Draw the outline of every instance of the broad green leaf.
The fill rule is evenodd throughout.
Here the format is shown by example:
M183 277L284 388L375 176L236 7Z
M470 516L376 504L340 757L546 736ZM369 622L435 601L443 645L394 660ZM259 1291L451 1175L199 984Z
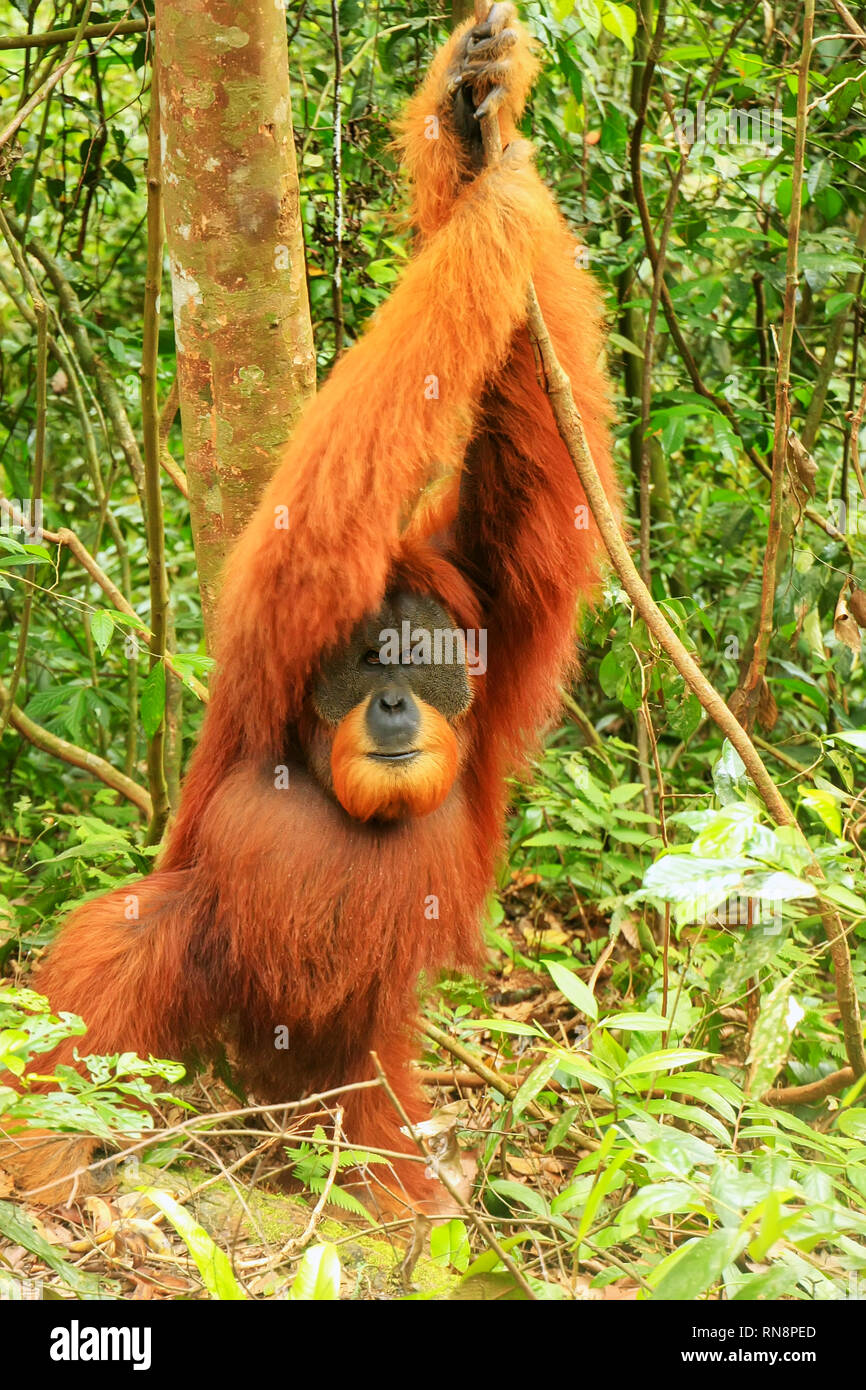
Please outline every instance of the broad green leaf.
M859 1140L866 1141L866 1108L859 1107L841 1111L836 1122L836 1127L843 1133Z
M643 787L641 783L623 783L611 789L610 798L615 805L619 805L632 801L635 797L643 792Z
M488 1184L494 1192L509 1204L516 1203L539 1216L545 1216L550 1215L548 1205L543 1196L535 1189L516 1182L503 1179L495 1179Z
M166 689L165 680L165 669L162 662L158 662L152 669L141 687L140 706L142 725L148 738L153 738L164 718Z
M433 1228L430 1234L430 1247L431 1257L436 1264L443 1266L450 1266L461 1272L466 1272L470 1259L470 1246L466 1228L463 1222L457 1219L453 1219Z
M151 1187L145 1187L140 1189L169 1220L186 1245L212 1298L219 1300L244 1300L246 1295L236 1279L227 1255L217 1246L211 1237L171 1195L163 1190Z
M687 853L666 852L649 866L644 876L643 887L647 892L664 900L690 907L694 906L703 916L719 903L725 900L734 889L738 888L749 861L742 860L735 863Z
M653 1300L694 1300L719 1279L726 1267L735 1260L748 1240L735 1229L716 1231L704 1237L687 1242L648 1273L648 1281L653 1288Z
M289 1291L288 1298L294 1301L335 1301L339 1299L341 1279L341 1268L338 1252L333 1244L326 1243L311 1247L305 1253L300 1263L297 1274Z
M578 1052L568 1053L560 1051L558 1055L559 1068L563 1070L567 1075L575 1077L597 1088L604 1096L611 1097L611 1075L592 1065L588 1058Z
M790 996L793 979L789 977L782 980L761 1003L760 1015L753 1031L748 1061L749 1071L746 1087L747 1095L759 1097L769 1089L788 1056L792 1034L797 1024L804 1016L803 1008Z
M637 1012L633 1013L619 1013L605 1017L602 1021L604 1027L608 1029L642 1032L662 1032L669 1026L668 1021L661 1016L649 1013Z
M742 800L748 784L744 762L732 744L725 739L720 757L715 764L712 771L715 793L721 804L726 806L729 802Z
M466 1271L466 1278L494 1270L499 1263L499 1256L495 1250L489 1249L482 1252L472 1263ZM525 1231L506 1238L500 1241L501 1248L507 1253L520 1244L537 1240L536 1232Z
M835 798L828 792L813 788L800 788L799 797L801 803L816 813L833 834L841 838L842 832L842 824L839 806Z
M637 23L634 11L625 4L616 3L612 0L604 0L604 7L602 13L602 23L607 30L622 40L629 51L631 51Z
M597 1002L585 982L577 975L559 962L546 961L545 965L558 989L574 1006L589 1018L597 1019L598 1007Z
M700 1209L702 1205L693 1186L683 1182L672 1181L665 1183L649 1184L641 1188L620 1210L617 1215L618 1223L625 1227L646 1225L650 1219L675 1212L688 1212Z
M104 654L109 644L114 628L114 621L110 613L105 610L98 610L91 615L90 624L92 637L100 653Z
M600 5L597 0L575 0L575 4L567 0L553 0L557 7L556 11L557 17L561 20L565 18L575 9L580 20L583 25L594 39L598 39L601 29ZM566 5L570 6L563 14L562 11Z
M858 916L866 914L866 900L853 892L841 883L831 883L826 885L821 884L821 896L828 899L842 907L847 909Z
M772 871L765 874L749 874L744 880L744 891L748 896L767 901L785 901L815 897L817 891L814 883L783 871Z
M617 348L623 351L638 357L643 358L644 354L641 348L630 339L618 333L612 332L607 335L607 340L610 346Z
M798 1218L798 1212L783 1213L782 1204L787 1194L772 1190L748 1215L747 1222L751 1225L758 1221L758 1230L749 1247L749 1253L752 1259L758 1262L765 1260L773 1246L784 1236L785 1232Z

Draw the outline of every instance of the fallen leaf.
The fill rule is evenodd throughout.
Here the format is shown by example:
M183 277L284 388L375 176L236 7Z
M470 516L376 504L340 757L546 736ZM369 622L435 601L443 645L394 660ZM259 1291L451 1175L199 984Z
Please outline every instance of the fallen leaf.
M855 587L848 596L848 611L861 628L866 628L866 591Z
M860 630L856 621L850 614L846 596L848 586L844 586L840 593L834 613L834 632L837 639L857 655L860 651L861 641Z

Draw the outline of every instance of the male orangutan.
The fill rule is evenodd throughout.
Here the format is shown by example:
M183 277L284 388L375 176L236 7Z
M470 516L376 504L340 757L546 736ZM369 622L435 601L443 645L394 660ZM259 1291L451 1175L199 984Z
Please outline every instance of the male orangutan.
M402 152L412 183L417 252L395 291L313 401L229 564L221 607L216 685L162 865L154 874L75 910L35 982L55 1009L80 1013L88 1027L81 1054L124 1051L178 1058L227 1044L257 1098L275 1103L374 1077L373 1050L412 1122L426 1115L418 1081L409 1068L418 975L481 962L480 920L501 845L507 798L505 780L556 708L558 687L572 660L576 603L598 584L600 543L538 374L524 319L531 276L557 353L571 379L592 452L609 494L614 495L596 289L577 261L574 241L515 130L536 68L530 42L510 5L496 5L484 25L464 24L440 52L402 122ZM86 1161L94 1145L18 1132L4 1148L0 1161L33 1196L57 1198L61 1178ZM346 1093L343 1131L354 1146L415 1152L383 1088ZM420 1209L440 1191L419 1163L397 1162L391 1181ZM478 114L497 113L505 152L500 163L484 168ZM40 1061L40 1072L74 1058L70 1042ZM138 896L138 920L127 920L130 893Z

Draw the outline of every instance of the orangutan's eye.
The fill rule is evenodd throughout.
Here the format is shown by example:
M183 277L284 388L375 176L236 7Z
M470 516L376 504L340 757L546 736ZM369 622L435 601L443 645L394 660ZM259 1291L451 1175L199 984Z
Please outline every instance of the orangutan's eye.
M374 649L369 649L364 655L362 659L364 665L372 666L381 664L378 651Z

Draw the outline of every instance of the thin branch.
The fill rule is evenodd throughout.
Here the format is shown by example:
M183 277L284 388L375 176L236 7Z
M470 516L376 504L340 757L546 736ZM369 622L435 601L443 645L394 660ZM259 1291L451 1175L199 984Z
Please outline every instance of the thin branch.
M344 344L344 321L342 280L344 217L342 175L342 89L343 67L342 47L339 24L339 0L331 0L332 36L334 51L334 76L332 137L333 135L332 166L334 209L334 262L332 288L335 335L335 361L342 355Z
M555 354L535 292L531 286L528 304L528 324L531 338L539 349L556 422L571 455L606 548L626 591L652 634L667 653L706 711L737 750L774 819L780 824L795 824L795 818L777 788L749 736L687 651L654 601L639 575L590 455L581 418L574 401L569 380Z
M179 378L175 372L169 392L160 410L159 419L159 444L161 465L183 496L189 500L189 490L187 476L168 450L168 438L179 407Z
M115 768L103 758L51 733L31 720L17 705L12 704L10 712L10 725L35 747L67 763L90 773L138 807L145 816L150 818L152 811L151 799L147 791ZM8 693L4 683L0 679L0 701L6 702Z
M763 570L759 617L751 657L730 703L745 726L751 730L765 683L765 674L772 634L780 556L783 552L783 530L790 532L791 527L785 527L786 493L786 470L791 412L790 396L792 352L796 319L796 300L799 274L798 261L801 218L801 202L805 157L809 77L814 20L815 0L805 0L801 53L799 62L795 144L792 168L792 198L787 235L786 278L776 374L776 396L769 523Z
M813 1103L828 1096L837 1094L853 1084L856 1079L852 1068L846 1067L827 1075L813 1082L797 1086L773 1088L760 1097L763 1103L773 1106L798 1105Z
M755 467L769 480L772 475L762 457L754 447L745 444L741 422L735 410L725 398L716 394L704 382L697 364L680 326L671 294L666 281L662 278L659 287L661 303L669 333L683 363L695 391L714 406L728 421L733 431L742 442L747 455ZM659 249L656 242L644 187L639 152L639 141L645 118L639 108L636 126L631 138L631 173L634 198L638 213L647 256L655 278L659 258ZM753 4L743 15L733 28L703 90L704 100L714 83L729 47L758 4ZM845 541L845 537L832 523L809 505L803 508L803 515L833 539Z
M640 437L641 459L639 487L640 509L640 570L645 583L650 585L651 477L652 460L648 440L652 391L652 376L656 321L667 261L667 249L680 187L687 166L688 152L682 154L668 193L664 211L656 261L653 271L653 285L645 330L643 347L644 355L641 395Z
M155 65L152 74L148 134L147 199L147 223L148 233L144 299L141 377L141 396L150 610L149 668L151 672L165 663L169 596L165 557L165 539L161 488L159 416L157 397L158 344L164 239L163 229L158 74ZM160 718L147 743L147 766L154 816L148 831L148 843L159 843L170 811L165 767L166 720L164 700Z
M527 329L544 376L546 390L559 433L567 448L609 556L626 591L650 631L712 719L736 749L775 823L797 829L811 858L807 872L816 880L824 877L822 868L811 852L792 811L770 775L751 738L672 629L637 570L594 463L569 378L558 359L531 279L527 291ZM866 1058L859 1004L846 932L834 904L824 901L820 911L834 967L837 998L848 1059L857 1076L866 1072ZM490 162L502 157L498 118L486 115L482 121L486 159ZM814 14L814 0L808 0L806 25L811 35L810 15ZM805 104L802 80L797 105ZM476 0L476 13L486 6L485 0ZM803 46L808 58L812 43Z
M856 307L859 296L862 291L863 271L859 269L847 274L843 288L845 293L851 297L847 305L834 316L827 334L825 348L801 433L801 440L806 450L811 451L816 440L825 405L828 388L835 369L836 361L852 306ZM866 250L866 214L859 223L855 246L861 256Z
M554 418L574 464L603 541L623 586L649 629L697 697L708 714L736 749L775 823L799 828L794 814L773 781L752 740L676 635L641 579L595 468L568 378L556 356L534 289L530 284L527 322L531 338L543 365ZM826 902L820 910L834 966L837 998L848 1059L858 1076L866 1070L866 1059L858 1000L846 933L835 907ZM809 873L818 880L824 875L810 851Z
M145 32L154 22L141 19L116 22L104 22L77 28L67 27L32 34L7 36L0 39L0 51L10 51L32 49L44 49L69 43L78 35L79 39L107 38Z
M372 1056L382 1087L401 1119L404 1127L420 1151L435 1168L437 1179L461 1209L465 1218L474 1228L482 1240L496 1255L528 1300L537 1301L537 1297L524 1275L511 1256L504 1248L489 1225L462 1196L443 1168L436 1165L424 1140L410 1120L389 1082L376 1053L372 1052Z
M31 503L31 513L34 504L41 507L43 502L45 446L47 413L47 308L44 301L40 299L34 302L37 333L36 393L36 425ZM23 602L16 656L6 700L0 701L0 738L6 728L24 668L33 602L33 585L35 581L35 566L29 566L26 572L28 587Z
M842 0L831 0L834 8L849 32L862 42L866 43L866 32L852 14Z
M858 407L852 414L850 424L849 443L851 463L855 473L862 496L866 500L866 483L859 459L859 433L866 408L866 383L864 383ZM847 498L842 500L847 504Z
M68 57L45 80L18 111L5 129L0 134L0 149L6 144L24 123L30 115L50 94L76 60L78 45L84 33L92 4L92 0L86 0L80 24L72 31L71 51Z
M30 250L43 267L57 295L63 317L67 323L85 374L95 379L98 390L114 429L116 438L126 460L144 509L144 469L137 441L119 391L111 373L93 348L85 325L86 315L73 289L56 260L38 238L28 234L26 250ZM20 245L24 243L24 229L18 219L7 212L5 220ZM0 227L5 216L0 212Z
M134 621L137 629L141 621L134 608L114 582L105 572L77 535L68 528L59 528L56 532L42 528L41 537L49 543L66 546L110 600L114 608ZM176 666L171 653L166 652L165 659L166 667L205 704L209 698L207 689L196 677L184 673ZM0 510L8 514L19 527L26 531L30 528L28 519L4 497L0 496Z

